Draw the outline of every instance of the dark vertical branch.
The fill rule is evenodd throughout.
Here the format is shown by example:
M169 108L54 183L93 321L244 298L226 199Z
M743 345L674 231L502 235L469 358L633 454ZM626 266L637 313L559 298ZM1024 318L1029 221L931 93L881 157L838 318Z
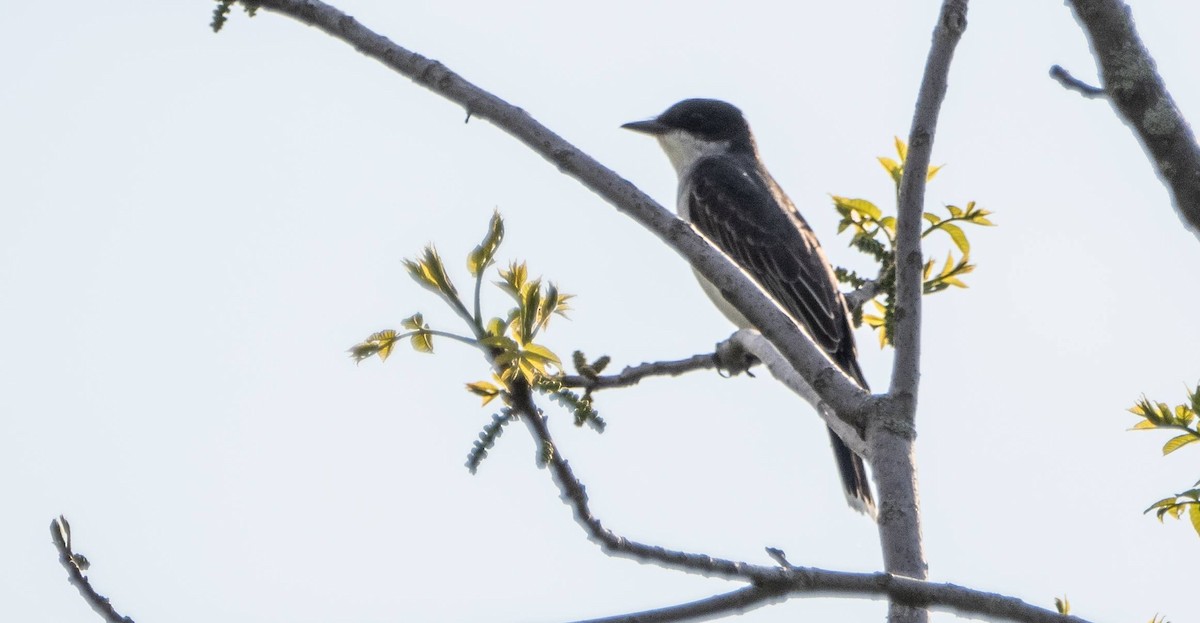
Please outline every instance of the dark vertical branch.
M1200 148L1190 127L1180 112L1157 71L1155 62L1137 34L1130 9L1122 0L1068 0L1088 37L1099 66L1103 89L1118 114L1136 135L1146 151L1159 177L1171 192L1179 217L1200 238Z
M897 286L894 369L888 396L869 424L868 439L880 499L879 528L886 572L922 579L927 578L927 566L923 550L913 446L916 407L919 383L922 276L921 230L926 178L941 104L945 97L949 70L954 50L966 27L967 0L945 0L940 11L916 104L900 191L897 236ZM926 609L892 601L889 610L889 623L922 623L929 618Z

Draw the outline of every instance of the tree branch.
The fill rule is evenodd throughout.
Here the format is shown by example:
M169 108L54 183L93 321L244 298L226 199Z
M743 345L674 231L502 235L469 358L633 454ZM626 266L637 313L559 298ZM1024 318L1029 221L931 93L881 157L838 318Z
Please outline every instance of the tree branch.
M1066 89L1076 91L1086 98L1092 99L1105 97L1106 93L1103 88L1093 86L1078 79L1072 75L1064 68L1059 65L1053 65L1050 70L1050 76L1060 83Z
M860 287L850 292L844 293L844 297L853 316L857 318L863 306L868 302L883 293L884 289L878 278L868 280Z
M278 12L317 28L436 93L467 108L468 115L490 121L624 213L643 225L686 259L700 273L718 288L728 300L768 338L777 346L788 362L809 380L815 391L843 418L857 419L872 403L870 395L842 372L812 340L738 268L682 221L624 179L537 122L524 111L475 86L441 64L399 46L335 8L318 0L257 0L247 5Z
M921 301L923 293L923 267L921 245L925 186L940 108L946 94L949 70L954 50L966 27L967 0L943 0L916 103L900 190L896 236L896 301L893 340L895 351L893 372L887 399L868 424L867 435L879 497L878 523L885 571L918 579L927 578L927 565L923 550L913 443L920 372ZM929 619L925 608L892 600L889 609L889 623L923 623Z
M935 583L891 573L853 573L790 565L766 566L665 549L628 540L603 527L591 510L585 488L555 446L546 422L526 386L513 387L513 406L539 445L555 448L548 465L562 500L571 507L576 520L585 530L589 538L610 555L711 577L750 582L752 587L694 602L640 613L611 617L590 622L679 621L750 609L794 597L829 597L890 598L893 610L898 606L923 614L927 608L969 616L980 616L1031 623L1089 623L1085 620L1031 605L1017 598L972 589L946 583Z
M134 623L133 619L119 614L111 604L109 599L96 592L83 572L87 567L86 559L72 550L70 526L65 517L61 516L50 524L52 540L59 554L59 560L68 573L69 582L74 585L91 608L106 621L110 623Z
M656 376L679 376L693 371L713 369L718 366L716 353L709 353L695 355L686 359L647 363L626 367L619 374L591 377L580 375L564 375L560 380L565 387L582 388L592 392L606 389L621 388L635 385L645 378Z
M576 623L670 623L682 621L695 621L710 620L721 616L733 614L740 615L763 606L786 600L786 597L776 590L752 586L688 603L634 613L573 622Z
M1137 136L1148 155L1160 179L1170 189L1178 215L1195 235L1200 239L1200 148L1191 129L1173 100L1156 68L1155 62L1137 34L1129 7L1122 0L1068 0L1088 38L1099 66L1103 87L1118 115Z
M777 578L764 581L759 585L689 603L637 613L583 621L576 623L632 623L699 620L676 614L675 610L690 611L690 616L712 616L736 612L744 612L764 604L779 602L795 597L846 597L878 599L886 596L896 602L925 605L932 609L969 618L985 617L990 621L1004 620L1025 623L1089 623L1084 619L1035 606L1016 598L972 589L948 583L935 583L883 573L851 573L804 567L776 568ZM712 612L707 614L701 608L707 608Z

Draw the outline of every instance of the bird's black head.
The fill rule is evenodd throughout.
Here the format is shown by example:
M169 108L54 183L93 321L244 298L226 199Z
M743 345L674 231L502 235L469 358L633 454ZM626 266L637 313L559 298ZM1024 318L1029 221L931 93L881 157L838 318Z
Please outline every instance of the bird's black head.
M754 148L749 127L741 111L736 107L726 102L712 99L686 99L672 106L656 118L649 120L625 124L621 127L644 133L660 136L674 132L683 132L697 139L712 143L721 142L728 143L735 148Z

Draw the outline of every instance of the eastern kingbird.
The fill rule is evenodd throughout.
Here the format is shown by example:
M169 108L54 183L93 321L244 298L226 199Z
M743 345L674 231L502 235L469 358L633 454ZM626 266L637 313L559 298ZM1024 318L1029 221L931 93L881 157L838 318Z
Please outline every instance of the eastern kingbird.
M868 386L859 367L849 313L833 271L812 230L760 160L753 136L741 110L727 103L709 99L690 99L679 102L654 119L629 123L621 127L656 137L678 174L677 213L744 270L824 349L838 366L866 390ZM853 508L874 517L875 506L862 457L856 456L832 430L828 431L848 502ZM697 273L704 291L730 320L742 328L753 328L750 322L723 298L719 290Z

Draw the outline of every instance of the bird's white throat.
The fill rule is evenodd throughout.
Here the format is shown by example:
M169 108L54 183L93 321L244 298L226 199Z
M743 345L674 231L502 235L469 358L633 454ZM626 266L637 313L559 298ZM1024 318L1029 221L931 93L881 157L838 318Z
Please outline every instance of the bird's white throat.
M679 178L683 179L689 170L700 160L706 157L727 153L730 148L730 141L707 141L687 132L679 130L673 130L656 137L676 171Z

